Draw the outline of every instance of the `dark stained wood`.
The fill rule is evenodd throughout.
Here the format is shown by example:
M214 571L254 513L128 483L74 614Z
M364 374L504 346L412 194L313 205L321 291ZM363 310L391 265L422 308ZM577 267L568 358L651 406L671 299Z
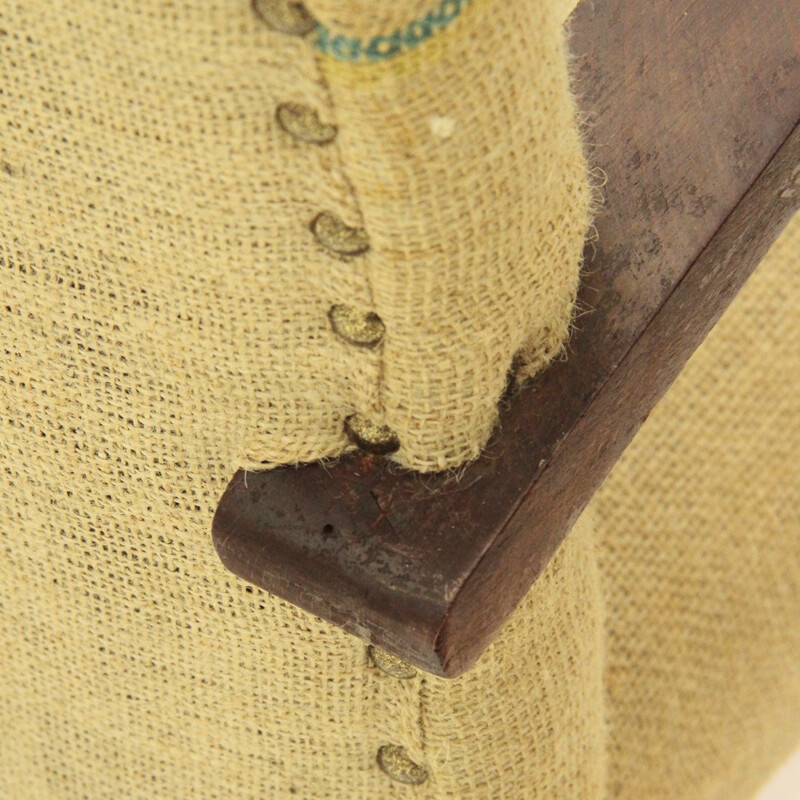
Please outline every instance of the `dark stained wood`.
M579 303L591 312L579 318L568 356L503 402L502 430L488 445L485 456L466 468L460 478L412 473L378 457L355 453L326 468L318 464L234 476L218 507L213 526L214 543L223 562L238 575L433 673L455 678L475 662L541 572L576 519L654 405L702 341L800 203L800 0L686 0L584 0L573 16L571 42L577 59L576 91L591 123L587 130L589 160L607 176L595 253L590 245Z

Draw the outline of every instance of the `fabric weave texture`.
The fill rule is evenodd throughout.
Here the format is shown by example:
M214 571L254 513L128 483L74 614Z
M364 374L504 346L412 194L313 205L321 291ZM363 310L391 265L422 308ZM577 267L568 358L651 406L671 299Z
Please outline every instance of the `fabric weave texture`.
M168 7L160 0L127 0L113 5L83 2L12 2L2 8L2 156L6 186L0 207L5 263L30 272L42 288L40 310L104 326L108 349L131 342L124 367L96 364L148 385L158 401L179 403L180 421L235 471L314 461L353 449L343 421L356 412L395 431L401 446L390 458L419 471L447 470L479 455L497 420L497 405L512 366L529 375L560 354L569 330L589 212L590 192L567 74L561 19L549 2L472 0L444 31L401 59L369 65L349 64L319 53L310 38L271 31L246 0L188 0ZM379 316L387 328L383 343L369 352L342 340L330 329L329 309L342 304ZM367 231L369 250L350 257L333 254L315 239L310 224L324 211ZM276 109L287 102L309 107L338 134L324 146L296 140L276 122ZM122 401L112 393L97 400L103 413Z
M162 416L161 444L137 458L136 425L110 420L130 429L131 450L109 453L78 438L69 398L54 392L62 376L45 377L41 360L12 356L0 379L4 406L0 522L0 719L0 796L24 800L88 798L368 798L600 800L622 799L746 800L800 740L800 426L800 329L795 312L800 300L800 216L763 262L635 438L544 573L476 666L453 682L420 673L410 681L391 678L371 664L362 641L228 574L214 556L207 533L215 502L229 477L210 453L169 458L184 436ZM401 744L431 775L420 787L396 784L377 768L375 752L385 744ZM40 321L32 311L1 327L6 351L31 337L44 347ZM102 344L96 337L75 352L94 359ZM17 292L28 278L15 272Z
M523 377L556 357L569 327L591 195L569 93L560 27L565 3L471 1L452 25L394 66L382 61L369 69L322 56L308 41L269 32L239 0L122 0L118 3L10 1L0 9L0 420L0 797L21 800L228 798L527 800L746 799L800 737L800 323L800 217L793 222L642 429L547 569L476 667L457 680L392 678L372 665L363 642L224 571L210 544L211 517L233 470L333 457L349 447L342 420L356 410L392 426L402 443L394 458L421 470L449 468L479 454L514 355ZM367 230L371 248L362 256L336 260L313 240L308 223L323 209ZM379 313L387 332L378 349L354 348L331 335L328 309L342 302ZM276 125L273 109L281 101L308 104L337 129L336 142L318 147L294 140ZM430 775L419 787L395 783L375 763L379 747L400 744ZM308 5L332 31L341 23L327 0ZM343 33L371 36L373 20Z

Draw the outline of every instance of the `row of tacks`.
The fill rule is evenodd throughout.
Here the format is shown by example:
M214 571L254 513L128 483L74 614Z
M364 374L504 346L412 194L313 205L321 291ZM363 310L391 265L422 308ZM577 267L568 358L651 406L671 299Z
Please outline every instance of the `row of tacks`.
M385 334L385 325L376 313L361 311L349 305L332 305L328 314L332 330L345 341L357 347L374 348L382 342ZM369 240L365 228L348 226L335 214L324 210L309 223L311 231L321 245L337 256L352 257L368 252ZM336 126L322 122L315 110L299 103L282 103L276 110L277 123L297 141L323 146L333 141L337 134ZM252 0L257 15L276 31L296 35L305 35L314 29L317 24L302 4L293 0ZM359 413L347 417L344 424L346 434L364 451L385 456L397 450L400 444L396 434L386 426L376 424ZM408 784L422 784L428 779L428 770L412 760L403 746L391 744L378 748L377 761L382 770L393 779ZM414 678L416 671L412 666L381 649L370 646L367 651L373 663L386 674L398 679Z

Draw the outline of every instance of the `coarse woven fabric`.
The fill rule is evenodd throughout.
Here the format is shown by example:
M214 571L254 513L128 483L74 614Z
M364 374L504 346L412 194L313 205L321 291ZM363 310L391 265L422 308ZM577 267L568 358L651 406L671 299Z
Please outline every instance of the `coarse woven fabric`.
M221 569L207 538L214 503L228 476L218 456L175 425L176 405L154 402L142 385L131 391L130 404L150 413L146 428L112 414L98 421L80 418L81 402L60 372L59 355L70 353L76 370L128 357L131 347L120 340L109 357L102 327L75 338L36 311L32 270L5 265L10 310L2 329L6 363L0 382L5 416L0 513L2 610L0 617L0 701L5 735L0 740L0 796L17 798L130 797L334 797L411 796L426 798L747 798L800 737L800 536L800 441L800 329L795 312L800 296L800 217L796 218L643 427L551 564L490 650L466 676L452 682L420 675L410 681L393 680L369 664L362 643L287 603L244 585ZM432 772L429 781L415 789L394 783L376 767L375 751L385 743L401 744ZM128 445L86 439L90 422L99 430L124 429ZM112 376L87 391L114 392Z
M0 675L0 796L24 800L88 798L370 798L375 796L491 800L633 798L747 799L800 738L800 478L800 326L795 313L800 297L800 216L773 249L638 434L545 572L490 649L470 672L452 682L420 674L408 681L393 679L370 665L362 642L224 572L207 536L216 498L229 478L218 456L175 425L176 405L155 403L140 384L128 402L149 413L147 430L112 415L93 423L102 431L118 426L127 431L128 447L87 440L78 400L59 372L58 355L71 352L77 369L109 358L102 328L75 339L36 312L30 271L7 268L5 285L12 293L2 334L6 361L0 379L4 415L0 515ZM431 773L418 788L395 783L378 768L374 755L383 744L400 744ZM88 391L112 392L110 378ZM118 341L116 360L131 348Z
M341 35L365 41L378 36L389 37L399 30L403 35L410 25L416 26L411 35L416 39L426 40L440 27L458 17L475 0L395 0L391 3L377 3L372 0L307 0L306 5L313 13L314 18L333 35ZM549 9L555 15L557 22L564 22L579 0L550 0Z
M401 447L391 458L422 471L448 469L478 455L496 420L497 404L516 353L520 369L535 371L560 352L569 327L587 223L589 191L567 74L560 22L547 0L472 0L448 27L406 56L374 65L343 65L306 38L271 31L246 0L123 0L117 3L24 1L5 3L0 11L3 190L0 213L6 264L29 270L44 318L81 331L103 328L108 355L124 341L132 344L124 366L107 367L113 395L78 415L112 413L132 384L143 381L161 402L178 404L174 424L195 430L233 471L312 461L353 449L343 421L354 412L396 430ZM323 210L367 229L371 250L357 257L334 256L316 241L309 224ZM341 303L379 315L387 326L383 343L372 351L343 341L331 328L327 311ZM287 102L306 104L339 129L336 141L323 146L297 141L275 121L276 107ZM63 376L87 402L94 368L70 376L70 358L61 356Z
M638 434L556 556L496 641L473 669L454 682L420 674L408 681L393 679L370 664L363 644L324 622L231 576L218 563L207 535L214 504L228 477L216 454L182 433L171 419L175 405L154 403L148 431L114 417L94 424L126 428L129 449L86 441L74 394L53 365L62 351L72 353L78 367L106 358L102 329L75 341L38 316L32 299L16 314L32 279L30 271L6 270L12 311L1 329L7 361L1 377L4 425L0 579L0 718L0 797L57 800L81 797L336 798L402 797L467 799L748 798L800 737L800 536L800 431L800 329L795 312L800 296L800 217L796 218ZM384 744L401 744L431 775L421 787L396 784L378 768L374 754ZM151 402L141 386L129 403Z
M305 4L317 21L333 33L362 39L390 35L397 29L403 29L415 21L424 19L429 14L439 14L442 4L441 0L400 0L390 3L376 3L372 0L308 0ZM473 0L448 0L450 6L447 18L455 17Z
M245 142L264 87L254 79L242 89L239 63L222 45L261 34L234 5L137 4L105 11L90 4L7 4L1 12L0 257L2 261L0 511L0 798L373 798L732 798L747 797L800 736L798 498L799 220L795 221L642 430L552 563L493 646L471 671L454 683L422 675L398 682L369 664L363 643L224 572L209 541L210 520L239 453L237 403L252 411L271 396L262 389L258 342L265 299L284 312L281 275L249 274L250 295L234 268L251 245L291 255L231 214L244 206L251 159L261 143L237 151L223 133ZM377 748L390 743L403 745L432 775L420 788L396 784L376 767ZM180 124L170 124L147 104L163 89ZM213 51L208 62L188 57L195 34ZM260 62L243 43L238 54L257 73ZM237 394L237 381L255 394L249 403ZM250 197L262 215L275 206ZM268 139L271 115L259 117Z
M589 506L597 521L597 549L607 608L605 649L609 761L608 797L629 800L742 800L752 797L770 772L795 749L800 739L800 317L800 219L797 215L641 429Z
M497 400L505 388L513 356L516 376L528 378L564 351L574 307L584 240L589 222L590 186L575 120L576 109L569 91L562 30L565 3L472 0L463 3L437 2L432 5L442 27L418 46L366 65L326 55L319 62L339 126L337 145L361 213L349 222L364 225L370 237L371 250L347 267L370 288L370 304L387 324L373 404L357 409L394 429L402 443L396 459L421 471L446 469L477 457L497 421ZM323 50L330 55L340 2L313 0L307 6L329 30ZM391 34L380 8L371 15L375 33ZM402 3L390 21L397 24ZM420 12L413 2L408 12Z

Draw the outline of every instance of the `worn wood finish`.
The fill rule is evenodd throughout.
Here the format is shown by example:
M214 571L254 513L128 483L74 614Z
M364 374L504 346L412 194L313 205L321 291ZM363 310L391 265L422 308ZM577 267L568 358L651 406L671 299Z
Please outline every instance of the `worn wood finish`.
M490 441L485 456L467 467L459 478L410 473L381 458L354 453L328 469L316 464L261 473L237 472L224 494L214 519L213 540L223 562L238 575L436 674L457 677L477 659L535 580L630 439L736 293L800 203L800 0L697 0L681 4L670 0L584 0L572 18L572 48L577 58L576 90L591 123L587 132L589 158L607 176L596 253L590 248L579 302L591 312L580 318L567 358L503 401L502 432Z

